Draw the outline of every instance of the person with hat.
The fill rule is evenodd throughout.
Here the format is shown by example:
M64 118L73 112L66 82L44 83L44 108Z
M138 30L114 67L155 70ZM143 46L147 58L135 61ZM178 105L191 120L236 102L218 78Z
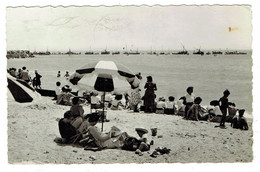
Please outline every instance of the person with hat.
M141 157L142 153L142 152L150 150L150 145L148 141L148 130L145 130L147 129L140 127L142 128L136 128L135 130L140 138L138 139L140 142L139 146L138 147L135 152L135 153L140 155Z
M144 99L145 113L154 112L155 106L155 91L157 90L157 86L156 85L153 81L152 76L147 76L147 81L144 87L146 89L145 92Z

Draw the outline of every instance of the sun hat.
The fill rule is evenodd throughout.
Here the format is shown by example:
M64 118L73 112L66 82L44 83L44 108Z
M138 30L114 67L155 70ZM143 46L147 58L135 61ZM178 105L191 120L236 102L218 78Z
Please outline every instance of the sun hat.
M135 128L135 131L140 131L145 133L149 133L147 132L149 131L143 128Z

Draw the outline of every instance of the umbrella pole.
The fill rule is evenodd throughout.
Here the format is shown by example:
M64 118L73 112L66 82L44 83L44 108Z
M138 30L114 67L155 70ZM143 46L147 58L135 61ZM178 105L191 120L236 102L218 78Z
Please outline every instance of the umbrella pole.
M103 133L103 128L104 118L104 114L105 104L104 106L105 100L105 90L104 92L103 103L103 107L102 120L102 125L101 130Z

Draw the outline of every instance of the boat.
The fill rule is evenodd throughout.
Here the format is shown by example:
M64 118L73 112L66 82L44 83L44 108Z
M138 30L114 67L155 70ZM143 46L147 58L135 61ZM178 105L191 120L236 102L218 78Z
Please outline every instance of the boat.
M195 55L204 55L204 52L199 49L196 50L192 53Z
M210 55L212 53L208 52L207 51L206 55Z
M220 55L224 53L220 51L212 51L213 56L214 55L216 55L220 54Z
M109 55L110 53L111 52L106 50L108 49L103 50L105 51L101 51L101 55Z
M87 51L86 53L85 51L85 55L93 55L95 53L91 51Z
M246 52L232 51L227 51L226 50L225 55L246 55L247 53Z
M112 52L112 55L117 55L121 53L118 51L114 51L116 52Z
M183 45L181 46L183 46L183 50L181 51L175 52L177 53L171 53L174 55L189 55L188 51L187 51Z

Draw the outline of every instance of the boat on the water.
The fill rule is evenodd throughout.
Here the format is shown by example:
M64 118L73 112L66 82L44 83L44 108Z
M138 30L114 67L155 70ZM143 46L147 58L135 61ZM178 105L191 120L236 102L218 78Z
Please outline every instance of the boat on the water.
M118 51L114 51L116 52L112 52L112 55L119 55L121 53Z
M90 51L85 52L85 55L94 55L94 52Z
M212 54L215 55L222 55L224 53L221 51L212 51Z
M109 55L110 53L110 51L105 50L101 52L101 55Z
M171 54L175 55L189 55L189 53L182 44L183 48L183 50L181 51L179 51Z
M199 49L196 50L192 53L195 55L204 55L204 52Z
M232 51L227 51L226 50L225 55L246 55L247 53L246 52Z

